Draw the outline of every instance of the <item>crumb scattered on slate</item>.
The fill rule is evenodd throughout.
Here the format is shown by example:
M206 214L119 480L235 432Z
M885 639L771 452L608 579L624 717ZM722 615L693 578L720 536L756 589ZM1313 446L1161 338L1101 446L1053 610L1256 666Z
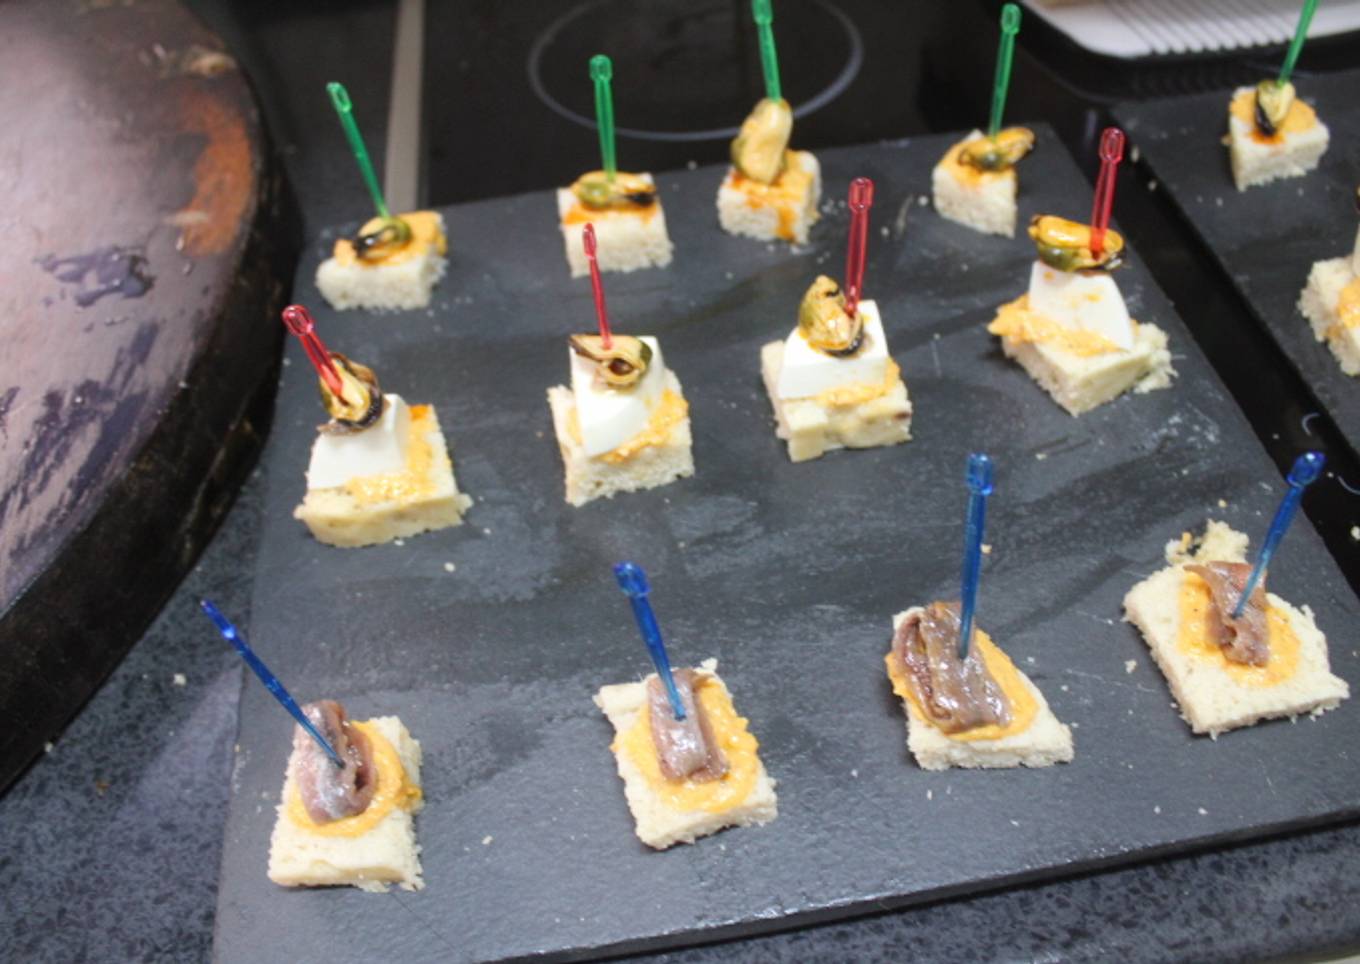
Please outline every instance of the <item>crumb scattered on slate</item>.
M1134 659L1126 660L1124 665L1126 674L1132 674L1135 670L1138 662Z

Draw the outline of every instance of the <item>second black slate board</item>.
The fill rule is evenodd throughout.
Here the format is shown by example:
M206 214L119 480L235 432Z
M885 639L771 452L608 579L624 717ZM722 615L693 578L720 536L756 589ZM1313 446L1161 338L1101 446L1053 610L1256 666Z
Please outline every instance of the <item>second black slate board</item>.
M1360 71L1294 78L1301 98L1314 105L1330 133L1330 144L1317 169L1304 177L1287 179L1237 192L1232 179L1226 147L1219 142L1226 132L1229 91L1120 106L1114 111L1157 180L1202 239L1250 307L1323 406L1355 452L1360 455L1360 378L1345 375L1327 345L1316 340L1297 303L1314 261L1350 256L1356 239L1355 191L1360 181L1360 113L1354 93L1360 88Z
M266 855L292 724L254 682L245 691L219 898L216 951L222 961L290 960L298 948L339 961L491 959L538 953L559 957L681 944L835 917L1321 822L1360 812L1360 716L1349 703L1316 721L1273 723L1213 740L1191 738L1135 630L1119 621L1123 592L1161 564L1163 543L1215 516L1260 537L1282 487L1277 473L1137 258L1119 279L1134 315L1168 330L1180 376L1172 390L1125 398L1074 420L1001 355L984 328L996 305L1025 290L1031 243L987 237L942 221L918 201L948 137L824 152L831 212L802 251L724 236L715 223L716 167L659 176L677 257L670 269L605 278L616 330L657 334L692 403L696 478L575 510L567 505L543 391L567 378L565 334L593 323L588 282L569 280L547 192L447 209L453 259L432 311L382 317L327 311L310 284L320 243L296 286L332 347L374 366L388 389L439 407L461 485L477 499L465 526L367 550L319 546L292 518L319 412L313 374L295 349L281 387L252 620L253 642L300 698L340 697L357 716L398 712L424 746L426 807L417 820L427 887L421 892L283 891L266 881ZM613 733L590 699L600 684L640 678L649 663L608 566L627 557L649 568L659 619L677 663L715 656L780 788L778 820L656 854L637 842L608 747ZM979 618L1075 729L1076 761L1050 770L925 773L907 755L903 716L882 671L894 611L957 592L967 451L986 448L997 460ZM817 272L843 269L846 183L862 173L878 182L865 291L877 300L917 409L912 443L790 465L757 376L759 345L789 332L802 291ZM1355 632L1360 606L1302 516L1275 563L1272 589L1316 610L1341 677L1360 679ZM1081 217L1091 191L1045 127L1038 152L1023 164L1022 221L1038 208Z

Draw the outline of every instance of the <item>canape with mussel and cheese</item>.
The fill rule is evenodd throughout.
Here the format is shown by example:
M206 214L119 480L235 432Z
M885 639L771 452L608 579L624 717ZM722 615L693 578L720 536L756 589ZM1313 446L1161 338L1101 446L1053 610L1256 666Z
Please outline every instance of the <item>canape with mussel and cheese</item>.
M339 380L339 393L319 377L322 400L331 419L320 426L310 455L305 499L293 512L320 542L342 547L365 546L459 524L472 499L458 490L448 449L433 405L410 405L397 394L383 394L373 370L337 352L327 353Z
M1112 272L1123 263L1124 240L1115 230L1105 231L1101 252L1093 253L1091 226L1052 215L1035 215L1028 230L1038 254L1032 266L1027 293L1001 307L987 330L1001 337L1005 356L1013 358L1069 413L1078 415L1131 390L1138 393L1169 387L1174 376L1166 333L1157 326L1132 320Z
M575 506L618 493L657 487L694 474L688 406L678 377L666 367L658 340L651 336L580 334L567 339L571 386L553 386L547 394L555 432L564 464L566 501Z
M433 288L445 273L447 243L442 215L434 211L416 211L387 217L375 217L364 224L354 236L339 238L334 244L331 257L322 262L316 273L316 285L327 302L337 309L360 308L374 310L410 309L428 306Z
M1243 87L1235 90L1228 108L1228 142L1231 170L1238 191L1279 179L1302 176L1315 168L1329 144L1329 132L1312 107L1298 98L1292 82L1267 78L1255 87Z
M1350 256L1323 260L1314 264L1297 306L1310 323L1316 340L1326 342L1345 373L1353 376L1360 375L1360 228L1358 226L1354 250ZM1354 195L1356 213L1360 213L1360 187Z
M865 448L897 444L909 440L913 408L898 365L889 354L883 324L875 301L859 300L852 316L847 309L846 295L838 281L821 275L808 288L799 304L797 324L785 340L766 343L761 350L762 376L775 414L777 437L786 440L791 461L798 462L819 457L827 451L843 448Z
M941 216L983 233L1013 237L1016 229L1018 181L1016 166L1033 148L1036 139L1033 131L1023 127L1001 129L994 138L974 129L965 139L950 147L932 172L932 191L934 207Z
M423 888L413 817L423 806L421 783L421 747L396 716L378 717L363 722L351 719L338 701L323 700L300 707L310 723L336 752L344 765L339 767L300 725L294 727L293 743L271 839L268 867L269 880L284 886L353 886L371 892L383 892L394 882L407 891Z
M1195 733L1213 735L1270 718L1318 715L1349 696L1348 684L1330 672L1327 642L1308 607L1297 608L1266 589L1266 573L1254 587L1240 615L1234 615L1253 568L1246 560L1248 536L1212 519L1199 539L1187 533L1165 545L1167 566L1135 585L1124 598L1125 618L1139 628L1184 717Z
M727 827L765 824L777 816L775 781L769 777L758 754L758 742L734 707L730 692L716 671L716 661L711 659L692 669L675 670L672 674L686 717L678 720L666 687L655 672L639 682L603 686L593 698L617 732L611 746L639 838L650 847L661 850L680 842L689 843Z
M964 658L960 659L960 603L938 601L894 615L894 636L884 662L894 693L902 699L907 719L909 749L923 769L1041 767L1072 760L1074 752L1070 728L1057 720L1039 689L979 627L974 627L972 642Z
M789 145L793 124L793 111L786 100L767 98L760 100L743 123L731 146L731 166L719 189L717 203L720 226L729 233L764 240L782 240L799 244L807 243L810 228L818 219L821 194L821 176L819 162L811 152L790 150Z

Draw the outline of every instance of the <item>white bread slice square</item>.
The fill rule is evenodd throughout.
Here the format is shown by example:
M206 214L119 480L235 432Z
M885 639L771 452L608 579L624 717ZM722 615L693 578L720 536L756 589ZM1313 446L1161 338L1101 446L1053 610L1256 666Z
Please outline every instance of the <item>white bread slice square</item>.
M297 790L293 775L293 759L291 755L269 847L268 878L281 886L354 886L369 892L385 892L392 882L409 891L424 887L412 815L420 810L424 802L419 800L411 810L395 805L375 826L358 836L325 836L294 822L287 813L287 802ZM374 718L368 722L394 747L406 773L407 784L420 788L421 747L396 716Z
M393 264L356 262L345 266L332 256L321 263L317 270L315 282L319 291L330 305L337 309L404 310L428 307L433 288L445 274L447 260L432 244L414 256ZM439 234L444 235L443 217L436 212Z
M1360 328L1346 328L1341 323L1338 308L1342 290L1356 280L1352 258L1341 257L1317 262L1312 266L1307 283L1298 303L1299 310L1311 324L1316 340L1326 342L1346 375L1360 375Z
M437 413L429 406L430 429L425 437L432 451L429 478L432 488L429 493L412 498L362 504L342 487L308 490L302 504L295 509L294 517L304 522L317 540L338 547L357 547L382 543L428 531L461 524L463 515L472 503L472 499L458 490L446 442L439 425Z
M601 272L628 272L651 267L664 267L672 263L673 245L668 235L664 211L658 192L654 208L640 211L622 209L591 211L590 216L597 238L597 261ZM582 242L585 222L567 223L564 219L577 202L571 188L558 188L557 202L566 255L572 278L589 275L589 265ZM654 184L651 174L645 172L637 175L648 184Z
M1316 124L1304 131L1287 133L1278 139L1264 143L1254 138L1255 124L1245 122L1230 112L1228 140L1230 155L1230 163L1236 188L1240 191L1276 180L1301 176L1316 168L1329 143L1329 130L1320 118ZM1234 91L1234 98L1245 93L1254 95L1254 88L1243 88Z
M942 770L950 768L979 768L1044 767L1072 761L1074 754L1074 746L1070 728L1057 720L1042 693L1017 666L1016 674L1035 701L1037 709L1034 719L1022 732L996 739L966 741L953 739L928 721L907 698L902 700L907 719L908 747L920 766L927 770ZM919 606L893 615L893 634L908 616L923 611Z
M932 191L934 208L942 217L984 233L1014 238L1017 218L1017 175L1014 167L1000 172L979 172L975 182L969 183L959 178L947 160L965 144L983 135L977 129L951 147L932 171Z
M1137 394L1170 387L1175 371L1172 367L1166 332L1154 325L1136 322L1134 347L1127 351L1117 351L1091 356L1081 356L1054 345L1020 340L1005 336L1001 337L1003 353L1018 362L1026 371L1063 409L1076 416L1107 402L1130 390Z
M777 389L785 348L784 341L772 341L761 348L762 377L775 414L777 438L786 439L790 460L796 463L816 458L829 451L845 448L865 448L892 445L909 441L913 409L905 384L899 376L889 392L860 404L824 406L814 398L780 399Z
M566 386L554 386L546 392L565 469L565 498L569 504L579 507L597 498L657 487L694 474L691 429L688 415L673 428L663 444L647 446L624 461L615 463L587 455L582 444L572 437L569 427L575 404L574 392ZM666 370L666 388L683 398L682 384L672 370Z
M1330 672L1326 640L1307 605L1299 610L1271 592L1266 594L1268 606L1284 614L1300 643L1298 669L1287 679L1270 687L1245 684L1232 677L1224 660L1211 661L1177 646L1180 626L1180 594L1187 562L1246 562L1247 537L1221 522L1210 520L1200 546L1193 552L1189 532L1167 544L1166 555L1170 565L1133 586L1124 599L1125 619L1138 627L1169 684L1182 715L1195 733L1213 736L1269 718L1319 714L1336 706L1350 694L1347 683Z
M659 797L650 787L645 777L626 753L615 752L618 773L624 782L627 802L634 819L637 836L650 847L661 850L678 843L688 843L726 828L767 824L778 816L776 781L767 774L762 761L757 758L757 773L755 787L741 804L720 812L678 809ZM647 709L646 684L656 674L651 674L640 682L606 685L595 694L594 701L607 717L618 735L630 730ZM730 697L728 690L716 671L717 661L709 658L697 668L696 674L712 680Z
M791 162L799 165L811 178L805 190L795 197L764 199L744 192L737 185L735 167L730 167L719 189L716 201L721 228L731 234L769 241L781 240L806 245L811 227L820 217L819 207L822 189L820 165L816 157L809 151L789 151Z

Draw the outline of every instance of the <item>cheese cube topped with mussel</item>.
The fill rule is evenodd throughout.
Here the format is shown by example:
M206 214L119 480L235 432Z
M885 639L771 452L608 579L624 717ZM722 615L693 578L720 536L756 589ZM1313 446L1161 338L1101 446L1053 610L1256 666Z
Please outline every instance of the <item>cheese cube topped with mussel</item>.
M294 513L321 542L344 547L369 545L457 524L472 500L458 491L447 446L433 406L408 404L398 394L383 394L374 370L337 352L329 352L331 366L340 379L338 392L322 377L319 381L322 399L331 419L319 427L307 471L307 493Z
M852 316L848 310L845 294L836 280L820 275L807 289L799 305L797 327L781 342L770 342L762 348L762 373L776 418L778 437L786 440L792 461L811 460L832 449L890 445L909 440L912 409L899 367L889 354L883 323L875 301L861 300Z
M615 334L577 334L567 339L571 386L550 388L548 398L566 474L566 500L574 506L622 492L655 487L694 473L688 407L678 376L668 369L656 337Z
M1121 292L1111 273L1124 263L1124 240L1116 230L1105 230L1100 250L1096 252L1090 225L1051 215L1036 215L1028 230L1038 256L1031 268L1027 293L1001 307L987 330L1001 337L1004 354L1017 360L1062 407L1076 416L1131 389L1139 393L1169 386L1173 375L1165 332L1153 325L1139 323L1131 318Z

